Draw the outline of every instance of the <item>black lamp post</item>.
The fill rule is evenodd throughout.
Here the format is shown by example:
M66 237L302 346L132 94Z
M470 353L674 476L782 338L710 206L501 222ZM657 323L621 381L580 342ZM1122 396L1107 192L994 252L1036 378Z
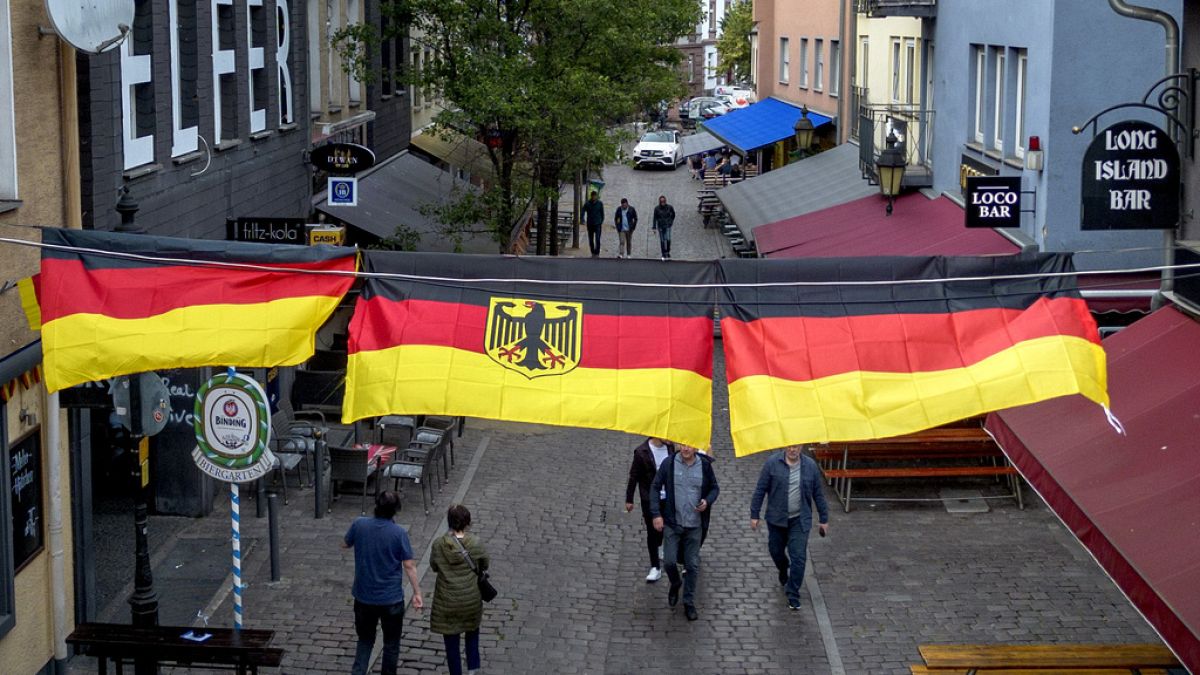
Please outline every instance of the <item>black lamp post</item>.
M894 198L900 193L907 162L903 152L898 145L898 140L893 132L889 132L886 142L886 147L876 160L876 165L881 193L888 198L886 212L888 216L892 215Z
M799 158L803 158L812 142L815 128L813 123L808 117L808 111L806 106L802 106L801 117L794 123L794 134Z

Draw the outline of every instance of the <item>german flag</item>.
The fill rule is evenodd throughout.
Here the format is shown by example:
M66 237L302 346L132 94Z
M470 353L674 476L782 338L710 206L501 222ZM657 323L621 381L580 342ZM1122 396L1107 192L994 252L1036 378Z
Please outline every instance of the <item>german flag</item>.
M305 247L169 238L91 231L45 229L40 291L46 387L52 392L84 382L164 368L215 366L266 367L301 363L313 354L315 330L326 320L354 281L353 274L313 274L308 272L356 271L356 251L332 247Z
M364 257L367 272L400 276L368 277L350 325L348 370L343 422L387 414L439 414L626 431L706 447L710 439L714 298L712 289L686 288L688 284L713 283L717 268L705 263L528 258L368 251Z
M727 294L721 324L729 389L731 428L737 456L798 443L884 438L909 433L982 413L1075 393L1107 406L1106 362L1096 326L1078 292L1072 260L1068 254L1041 254L1025 256L720 261ZM1006 275L1029 278L979 279Z

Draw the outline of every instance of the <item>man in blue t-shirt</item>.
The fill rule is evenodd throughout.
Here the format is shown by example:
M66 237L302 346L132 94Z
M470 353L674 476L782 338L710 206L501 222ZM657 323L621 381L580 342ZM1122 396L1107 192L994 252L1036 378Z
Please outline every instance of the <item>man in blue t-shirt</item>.
M400 505L400 497L395 491L384 491L377 496L373 518L361 517L354 521L344 537L343 548L354 548L355 573L352 591L354 599L355 628L358 638L356 654L352 671L353 675L365 675L374 645L377 624L381 624L383 634L382 675L393 675L397 673L404 608L403 576L407 576L413 588L413 608L423 610L423 599L416 574L416 565L407 531L392 520Z

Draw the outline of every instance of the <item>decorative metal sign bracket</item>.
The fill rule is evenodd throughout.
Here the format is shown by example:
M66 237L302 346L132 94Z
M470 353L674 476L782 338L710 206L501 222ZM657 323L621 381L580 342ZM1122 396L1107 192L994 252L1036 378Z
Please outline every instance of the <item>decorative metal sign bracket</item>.
M1163 115L1167 121L1167 133L1179 145L1181 153L1190 158L1195 155L1196 135L1195 119L1197 104L1197 85L1200 80L1200 70L1190 67L1187 71L1163 77L1154 83L1147 91L1140 102L1126 102L1111 106L1095 114L1085 123L1071 129L1075 135L1090 127L1094 136L1099 133L1098 122L1101 117L1113 111L1131 108L1149 110Z
M1036 213L1037 203L1037 192L1036 187L1031 190L1022 190L1019 194L1024 195L1028 194L1032 196L1032 208L1020 208L1019 211L1022 212ZM1026 201L1022 198L1022 206Z

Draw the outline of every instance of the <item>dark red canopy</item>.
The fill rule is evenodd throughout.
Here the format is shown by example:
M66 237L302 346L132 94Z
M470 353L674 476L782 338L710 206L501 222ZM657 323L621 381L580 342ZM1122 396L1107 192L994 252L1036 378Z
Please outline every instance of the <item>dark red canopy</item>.
M944 197L931 200L920 194L912 193L897 198L892 216L885 216L885 201L879 194L754 228L753 233L759 253L767 257L793 258L812 257L967 255L1016 254L1021 248L990 228L966 229L963 209Z
M1127 435L1120 435L1108 424L1101 409L1079 396L1055 399L991 414L985 425L1021 473L1077 537L1192 672L1200 672L1200 322L1170 306L1159 311L1105 340L1112 410L1124 426Z

